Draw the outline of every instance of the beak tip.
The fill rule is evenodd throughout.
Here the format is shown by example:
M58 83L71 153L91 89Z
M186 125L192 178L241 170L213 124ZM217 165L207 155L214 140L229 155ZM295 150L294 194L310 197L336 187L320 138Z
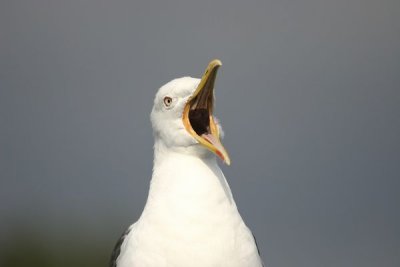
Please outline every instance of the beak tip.
M222 64L221 60L217 59L212 60L209 64L209 65L218 66L222 66Z
M222 153L221 151L217 149L215 152L218 157L227 165L230 166L231 162L231 161L228 155L225 150Z

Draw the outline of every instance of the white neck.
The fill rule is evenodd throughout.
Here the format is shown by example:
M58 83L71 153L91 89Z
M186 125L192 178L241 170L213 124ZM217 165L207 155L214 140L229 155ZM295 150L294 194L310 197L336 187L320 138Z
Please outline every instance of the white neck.
M125 250L133 253L126 252L127 257L121 257L119 267L136 266L169 266L179 267L228 266L237 267L262 266L251 233L245 225L238 211L229 187L223 174L217 164L215 156L208 152L198 151L199 147L186 149L171 149L167 147L160 141L156 141L153 174L148 199L144 210L138 222L132 226L132 236Z
M147 205L151 205L153 201L164 201L171 202L170 204L174 206L182 202L187 204L192 209L207 202L211 205L213 201L219 202L225 201L235 206L231 191L227 182L222 172L217 163L216 157L212 153L198 145L182 148L167 148L161 140L156 140L154 147L154 162L153 173Z

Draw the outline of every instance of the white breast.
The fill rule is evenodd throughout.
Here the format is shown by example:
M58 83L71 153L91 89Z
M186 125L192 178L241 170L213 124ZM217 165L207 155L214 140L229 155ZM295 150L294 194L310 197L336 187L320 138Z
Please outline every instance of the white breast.
M148 199L144 210L139 220L132 227L131 231L122 245L120 255L117 261L117 267L205 267L209 266L234 267L255 267L262 266L252 234L243 221L238 211L227 182L214 157L203 158L177 153L170 153L155 164Z

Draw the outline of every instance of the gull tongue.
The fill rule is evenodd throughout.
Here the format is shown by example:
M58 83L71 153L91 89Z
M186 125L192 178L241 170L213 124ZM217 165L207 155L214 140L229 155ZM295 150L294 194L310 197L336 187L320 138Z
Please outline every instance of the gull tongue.
M216 151L215 153L225 162L229 165L230 162L227 161L229 161L229 157L227 157L227 153L225 149L220 141L218 137L215 136L210 133L204 133L200 136L203 138L213 145L216 149Z

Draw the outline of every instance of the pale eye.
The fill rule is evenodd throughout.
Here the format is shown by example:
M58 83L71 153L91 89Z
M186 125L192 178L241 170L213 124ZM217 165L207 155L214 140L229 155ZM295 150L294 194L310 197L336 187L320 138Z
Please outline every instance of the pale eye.
M173 101L171 97L165 96L163 101L165 106L168 107L172 104L172 100Z

